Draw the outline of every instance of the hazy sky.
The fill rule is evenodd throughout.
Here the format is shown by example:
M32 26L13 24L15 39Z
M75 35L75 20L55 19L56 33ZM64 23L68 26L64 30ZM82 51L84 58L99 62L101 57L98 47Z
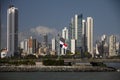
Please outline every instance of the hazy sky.
M64 28L65 26L68 27L72 17L74 17L75 14L80 14L82 13L85 20L88 16L89 16L93 17L94 21L94 31L95 39L97 39L97 37L102 35L103 34L111 35L112 34L119 35L120 37L120 0L5 0L1 0L2 8L2 25L4 32L3 30L3 35L5 34L4 31L6 30L6 26L7 20L6 22L7 9L10 2L11 1L13 1L10 3L14 4L15 7L18 8L19 12L19 32L21 33L21 37L23 38L27 35L23 34L25 35L22 34L28 32L35 35L39 35L44 33L45 31L48 33L54 34Z

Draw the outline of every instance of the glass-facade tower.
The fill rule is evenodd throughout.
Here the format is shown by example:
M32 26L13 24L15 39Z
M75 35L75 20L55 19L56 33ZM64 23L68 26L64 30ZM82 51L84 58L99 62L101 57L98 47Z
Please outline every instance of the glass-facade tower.
M80 52L81 54L82 48L82 21L83 17L81 13L80 15L75 15L75 17L71 19L71 22L69 26L69 44L72 44L71 43L71 39L75 39L76 41L76 47L75 45L76 49L76 52ZM72 45L70 45L70 46L71 46Z
M16 54L18 50L18 9L16 8L12 5L10 5L7 11L7 44L8 56L14 56L15 52Z

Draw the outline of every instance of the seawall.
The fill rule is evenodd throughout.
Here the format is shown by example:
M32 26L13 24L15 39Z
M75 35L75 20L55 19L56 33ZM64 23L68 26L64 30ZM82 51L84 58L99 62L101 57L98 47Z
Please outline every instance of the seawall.
M38 72L36 71L41 72L108 72L117 71L115 69L106 67L102 67L94 66L95 67L91 66L29 66L31 65L27 66L22 65L20 66L0 66L0 72Z

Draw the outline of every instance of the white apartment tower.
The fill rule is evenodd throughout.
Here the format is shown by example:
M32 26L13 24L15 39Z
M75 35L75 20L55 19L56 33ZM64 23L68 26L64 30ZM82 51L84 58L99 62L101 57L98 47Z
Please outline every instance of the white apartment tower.
M65 40L65 43L69 42L68 41L68 30L66 26L62 31L62 36ZM66 54L66 50L62 48L61 51L61 55L65 55Z
M7 44L8 56L15 56L13 55L17 52L18 48L18 9L16 8L12 5L10 5L7 11Z
M120 55L120 42L116 42L116 47L117 55Z
M62 37L66 40L68 40L68 30L66 26L62 31Z
M109 37L109 56L116 56L117 55L116 50L116 36L112 35Z
M91 57L94 57L93 50L93 18L91 17L87 17L87 45L88 49L87 47L89 53L93 56Z
M24 39L26 40L20 42L20 48L23 49L24 54L25 53L28 53L28 39Z
M52 41L52 51L56 51L56 38L53 38Z
M71 51L74 55L76 51L76 40L75 39L71 39Z

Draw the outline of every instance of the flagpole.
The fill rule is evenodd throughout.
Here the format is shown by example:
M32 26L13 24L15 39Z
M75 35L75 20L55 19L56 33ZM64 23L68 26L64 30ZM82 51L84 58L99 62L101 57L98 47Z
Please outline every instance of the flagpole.
M58 53L57 51L58 57L58 59L60 59L61 51L61 49L64 49L66 52L67 46L66 42L65 44L65 39L63 39L58 33L57 42L58 42L57 45L57 49Z

